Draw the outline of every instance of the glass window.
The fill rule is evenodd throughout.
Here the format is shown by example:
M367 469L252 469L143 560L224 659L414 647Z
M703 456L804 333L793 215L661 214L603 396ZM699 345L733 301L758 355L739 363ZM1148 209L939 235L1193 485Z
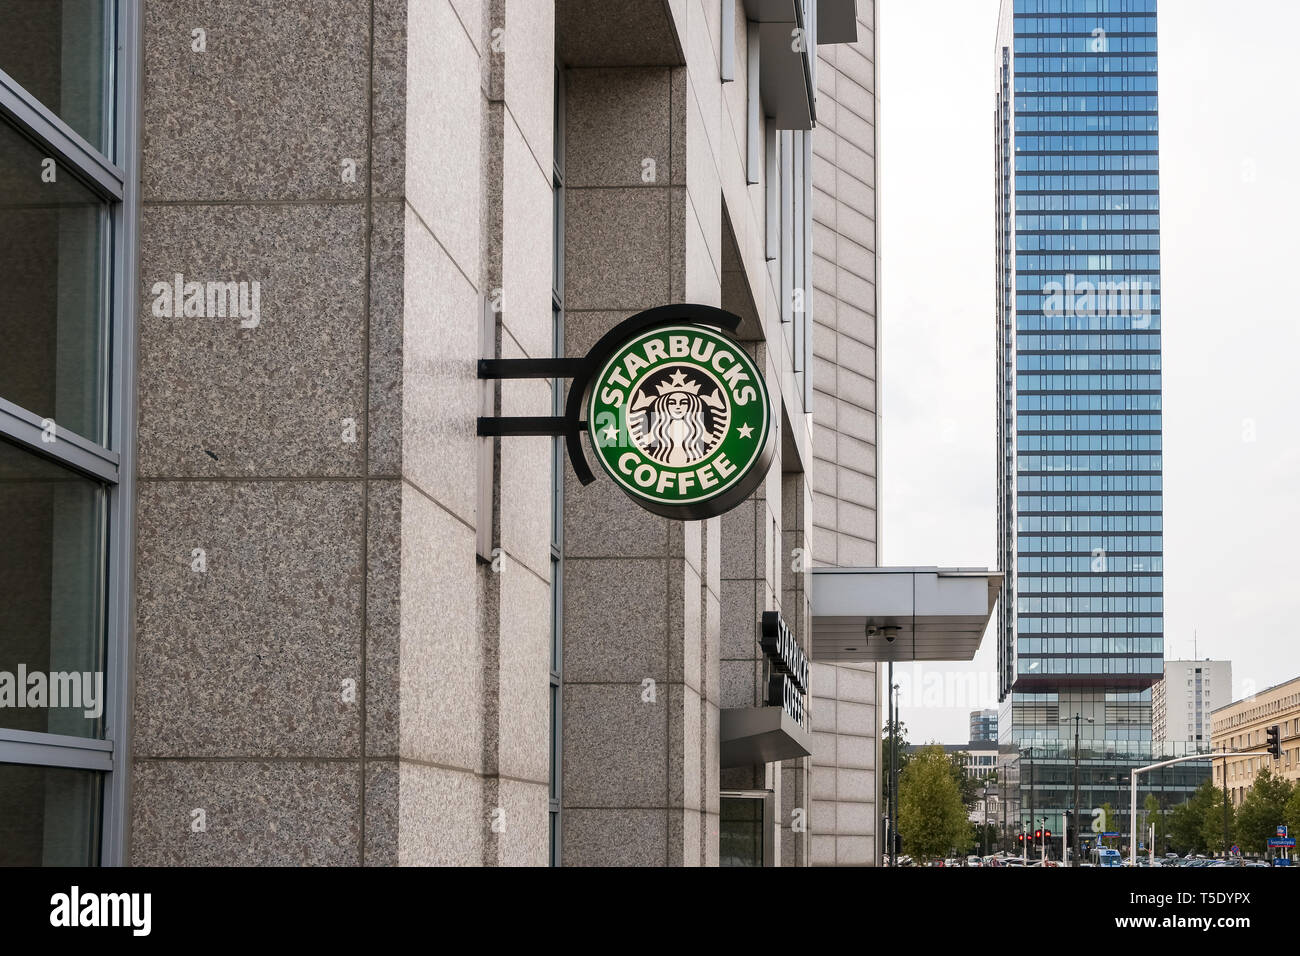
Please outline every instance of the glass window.
M724 797L720 801L720 866L746 866L759 867L764 865L764 800L751 797Z
M0 728L102 738L105 634L104 583L106 496L102 485L5 441L0 441L0 526L6 530L0 541L0 579L6 582L6 598L0 605Z
M102 791L102 775L93 771L0 763L0 866L94 866L99 862Z
M108 245L109 205L79 181L73 170L7 123L0 121L0 288L5 289L4 348L0 350L0 396L66 429L99 443L105 442L106 314L108 286L104 258Z
M563 609L563 539L565 459L564 440L558 437L551 442L551 545L550 549L551 607L551 658L549 671L550 743L549 780L550 864L558 867L562 862L562 815ZM553 209L552 313L553 353L557 357L565 355L564 334L564 129L564 73L557 61L553 87L553 165L552 169ZM552 414L564 414L565 390L563 380L552 380Z
M135 144L134 98L114 85L118 70L135 85L135 60L114 60L121 38L136 34L138 4L117 0L0 0L0 243L0 285L6 300L0 323L0 564L6 592L0 604L0 865L121 865L124 827L126 708L120 692L128 653L126 591L131 577L129 485L121 484L134 467L128 398L133 384L129 321L135 282L127 278L135 149L116 150L114 143Z
M0 0L0 68L42 105L107 157L113 155L110 139L113 127L112 99L114 4L111 0Z

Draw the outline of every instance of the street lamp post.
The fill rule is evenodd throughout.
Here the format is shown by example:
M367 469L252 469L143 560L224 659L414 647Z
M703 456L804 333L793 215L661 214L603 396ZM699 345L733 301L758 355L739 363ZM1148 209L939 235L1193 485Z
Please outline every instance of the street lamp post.
M890 844L889 849L892 868L898 866L897 852L898 842L897 834L898 806L898 728L897 695L900 685L893 683L893 661L889 666L890 698L890 708L892 715L890 770L890 790L891 794L889 834Z
M1082 718L1079 712L1071 718L1066 718L1062 722L1073 720L1075 724L1074 757L1074 783L1073 806L1074 833L1073 856L1070 865L1075 867L1079 866L1079 841L1080 837L1079 802L1079 760L1080 726L1081 720L1086 720L1090 723L1094 722L1093 718Z
M1118 822L1120 814L1120 808L1123 804L1122 797L1122 788L1127 781L1123 774L1116 772L1116 793L1115 814ZM1116 830L1122 834L1124 832L1121 826L1117 825ZM1129 824L1133 825L1136 821L1131 820ZM1122 843L1122 836L1117 839Z
M1000 805L1002 817L999 840L1001 850L1007 835L1007 820L1006 816L1007 810L1006 783L1006 773L1004 764L1003 772L999 781L1000 797Z
M1027 749L1029 756L1030 799L1029 810L1029 827L1026 833L1026 846L1030 843L1031 837L1034 831L1035 808L1034 771L1033 751L1032 747Z
M982 842L985 856L989 856L988 826L989 828L989 802L994 791L993 788L986 785L984 791L984 813L983 838Z
M1125 776L1117 770L1114 774L1104 774L1100 780L1104 783L1115 783L1115 802L1112 808L1112 816L1107 818L1106 826L1115 832L1121 834L1117 839L1117 844L1122 849L1122 824L1120 820L1120 808L1122 804L1121 792L1126 780ZM1136 825L1136 817L1130 822Z
M1224 796L1223 803L1224 858L1227 859L1229 854L1230 834L1227 783L1227 759L1226 755L1229 749L1227 743L1224 743L1224 755L1222 774L1222 787Z
M1165 808L1166 796L1165 792L1166 782L1166 772L1167 768L1162 768L1160 776L1159 819L1159 834L1161 838L1162 845L1160 851L1162 855L1168 852L1168 840L1166 824Z

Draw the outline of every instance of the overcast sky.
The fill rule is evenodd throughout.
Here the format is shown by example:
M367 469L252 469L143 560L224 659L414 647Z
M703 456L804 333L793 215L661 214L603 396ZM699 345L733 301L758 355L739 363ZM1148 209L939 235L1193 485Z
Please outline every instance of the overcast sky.
M1159 11L1164 447L1165 657L1191 658L1195 629L1200 656L1232 660L1235 699L1300 674L1300 583L1295 579L1300 541L1300 307L1278 284L1300 274L1300 143L1295 96L1300 4L1292 0L1245 0L1229 5L1199 0L1165 0ZM992 109L997 0L884 0L880 3L883 446L881 463L882 565L995 566L995 403ZM994 635L988 632L973 664L939 666L950 687L943 699L913 693L900 710L912 741L964 742L969 710L996 704Z

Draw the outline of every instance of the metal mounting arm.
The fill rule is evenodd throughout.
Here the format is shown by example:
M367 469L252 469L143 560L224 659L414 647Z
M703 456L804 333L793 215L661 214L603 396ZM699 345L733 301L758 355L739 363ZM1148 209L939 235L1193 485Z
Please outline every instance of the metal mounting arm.
M589 424L580 418L583 400L590 380L613 353L628 339L645 329L680 322L692 322L721 328L733 334L742 322L736 314L714 307L696 304L674 304L653 308L634 314L610 330L581 358L511 359L480 359L477 368L478 379L526 379L571 378L563 416L535 417L514 417L484 416L478 418L477 435L486 437L509 436L565 436L567 450L575 476L584 487L596 480L586 460L580 437Z

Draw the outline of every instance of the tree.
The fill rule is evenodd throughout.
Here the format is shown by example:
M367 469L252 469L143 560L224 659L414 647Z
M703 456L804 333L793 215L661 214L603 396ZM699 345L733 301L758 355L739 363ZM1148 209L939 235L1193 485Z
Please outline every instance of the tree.
M930 745L912 754L900 777L899 815L898 821L905 851L917 859L927 859L945 855L954 848L968 845L972 837L971 828L960 792L950 770L950 762L940 746Z
M1226 835L1227 841L1225 846L1225 791L1215 786L1208 780L1201 789L1208 787L1208 793L1202 812L1202 845L1205 852L1213 853L1224 852L1234 843L1236 828L1236 811L1229 800L1227 804L1226 821Z
M1263 853L1267 851L1267 840L1275 835L1277 826L1285 821L1286 807L1292 795L1292 784L1284 778L1274 775L1266 765L1259 773L1237 812L1237 838L1244 851Z
M897 749L899 761L899 775L906 769L910 756L907 751L908 744L906 726L902 721L892 722L887 721L882 735L883 749L882 770L885 775L884 780L888 781L892 755L891 744L896 724L897 730Z
M1154 794L1149 793L1145 799L1144 806L1146 813L1146 826L1155 826L1155 837L1150 844L1158 851L1163 852L1163 848L1167 845L1167 830L1165 818L1159 801ZM1141 836L1142 841L1146 839L1147 835L1145 831Z
M1100 834L1108 832L1113 832L1113 826L1115 822L1115 817L1114 810L1110 803L1106 802L1099 808L1101 812L1100 815L1094 817L1093 829L1096 834Z
M1195 795L1193 797L1173 807L1169 815L1169 838L1172 846L1178 853L1201 852L1204 848L1202 834L1203 812L1197 805Z
M949 769L958 788L963 804L968 810L972 809L982 796L984 785L984 781L967 773L966 768L967 753L959 752L949 756Z
M1293 834L1300 833L1300 786L1294 786L1291 797L1287 801L1284 813L1284 819Z
M1222 846L1223 830L1223 790L1215 787L1210 780L1206 780L1189 799L1174 807L1169 814L1169 839L1175 849L1181 853L1192 852L1204 853L1213 847ZM1229 830L1231 834L1232 810L1229 806Z
M895 751L891 745L896 739L899 770L899 786L901 786L901 776L908 763L910 756L907 750L906 725L901 721L887 721L882 736L882 767L885 797L885 808L887 815L895 798L890 791L895 782L890 775L890 769ZM893 817L897 822L898 810L893 807ZM887 836L886 843L893 838Z

